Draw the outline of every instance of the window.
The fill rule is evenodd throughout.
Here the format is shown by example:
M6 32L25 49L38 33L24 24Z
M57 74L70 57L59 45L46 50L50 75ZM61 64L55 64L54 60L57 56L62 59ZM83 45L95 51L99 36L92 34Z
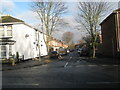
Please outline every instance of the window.
M0 58L5 58L13 56L12 55L12 45L1 45L0 48ZM8 53L9 53L9 54L8 55Z
M7 36L12 36L12 26L7 26Z
M4 36L4 27L2 26L0 26L0 37Z
M12 56L12 45L9 45L9 56Z
M6 46L3 46L2 44L0 52L1 50L0 54L1 52L1 58L6 58Z
M7 36L12 36L12 25L7 25L9 26L0 26L0 37Z

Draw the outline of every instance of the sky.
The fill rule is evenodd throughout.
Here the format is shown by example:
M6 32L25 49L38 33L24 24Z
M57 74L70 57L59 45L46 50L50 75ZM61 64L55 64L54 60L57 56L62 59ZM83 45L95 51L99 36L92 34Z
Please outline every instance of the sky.
M36 13L32 12L30 6L31 1L29 0L0 0L0 11L2 8L3 12L3 16L4 15L8 14L14 17L22 20L26 22L24 23L26 23L34 27L38 27L38 24L40 24L40 22L39 18L38 18ZM62 39L62 34L67 31L73 32L74 34L74 41L76 42L82 38L82 36L86 35L84 34L86 33L75 29L75 26L79 24L74 20L76 19L74 19L77 12L77 2L80 1L85 1L83 0L66 0L66 3L68 7L68 13L64 14L62 18L66 21L65 22L69 23L69 26L71 27L65 27L60 29L62 30L56 31L55 31L53 35L58 39ZM111 12L116 9L118 8L117 4L118 3L114 4L113 8L112 8ZM118 2L118 0L108 0L106 1L114 2ZM88 0L90 1L92 0ZM96 0L98 1L100 0Z

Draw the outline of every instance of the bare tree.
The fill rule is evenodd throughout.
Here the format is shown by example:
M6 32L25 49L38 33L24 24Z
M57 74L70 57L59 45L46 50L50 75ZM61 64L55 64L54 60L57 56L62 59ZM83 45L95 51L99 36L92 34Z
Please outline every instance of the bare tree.
M72 41L69 46L70 49L74 49L75 48L75 44L73 40Z
M33 11L37 13L40 19L40 23L42 23L42 32L43 32L47 35L42 36L44 37L45 44L46 43L47 50L49 53L49 45L48 45L50 40L51 40L52 35L56 27L56 26L59 22L61 15L66 12L67 8L66 9L65 3L61 2L43 2L42 0L38 0L34 2L32 2L31 7Z
M65 32L64 34L63 32L62 40L66 42L68 45L69 48L69 44L72 42L74 35L72 32Z
M96 46L97 36L98 36L97 34L99 30L100 30L99 25L100 22L102 17L108 13L110 7L110 3L104 2L79 2L78 4L78 8L79 12L78 12L76 21L79 23L80 23L80 25L84 26L84 27L87 31L91 38L92 48L93 49L92 52L92 57L95 58L96 54L95 56L96 51L94 50L96 50Z

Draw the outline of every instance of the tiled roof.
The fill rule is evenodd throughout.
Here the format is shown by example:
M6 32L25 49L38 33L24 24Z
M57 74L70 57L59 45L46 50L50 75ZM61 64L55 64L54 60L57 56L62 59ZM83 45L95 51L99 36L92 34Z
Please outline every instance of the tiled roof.
M4 23L17 22L25 22L21 20L13 17L11 16L2 16L0 20L0 23Z
M119 8L115 10L108 16L99 24L101 25L102 24L107 20L113 15L117 13L117 12L120 13L120 8Z

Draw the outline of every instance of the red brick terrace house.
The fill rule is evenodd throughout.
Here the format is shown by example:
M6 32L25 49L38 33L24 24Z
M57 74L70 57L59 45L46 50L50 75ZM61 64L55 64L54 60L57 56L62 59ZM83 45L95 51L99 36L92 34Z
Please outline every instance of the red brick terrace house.
M102 54L106 56L116 57L120 57L120 9L118 9L114 11L99 25L101 25L102 39Z
M49 43L49 45L52 49L52 50L56 51L54 50L61 48L59 47L67 48L68 47L63 41L59 40L57 40L57 39L52 37L52 39Z

